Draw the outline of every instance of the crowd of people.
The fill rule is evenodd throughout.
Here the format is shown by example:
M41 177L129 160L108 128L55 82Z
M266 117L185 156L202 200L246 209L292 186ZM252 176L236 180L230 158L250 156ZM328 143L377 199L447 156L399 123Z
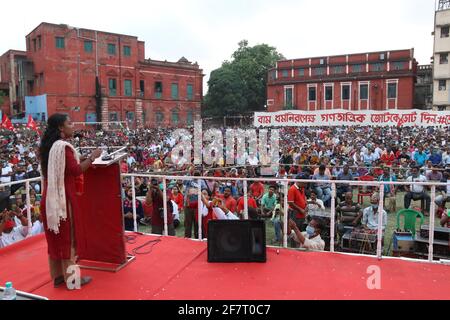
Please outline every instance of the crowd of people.
M385 186L384 193L386 213L395 213L398 208L410 208L412 201L421 200L421 211L429 216L431 206L430 189L413 182L450 182L450 128L348 127L316 127L312 128L280 128L280 161L273 174L280 179L287 177L311 181L307 183L294 183L289 188L287 210L283 208L284 198L282 183L263 183L255 180L248 183L248 219L267 219L273 223L275 234L274 243L280 243L283 235L282 220L287 212L289 220L288 231L293 245L313 249L323 249L323 241L319 235L327 228L323 215L330 211L332 194L331 181L375 180L388 182L393 181L406 181L412 184L404 187ZM211 219L245 219L244 200L244 185L241 180L216 181L199 177L244 178L255 178L264 173L257 159L247 166L226 166L223 158L213 165L173 164L171 158L171 151L177 142L172 137L172 129L156 129L118 130L79 130L71 143L82 151L92 147L109 148L115 146L126 146L128 154L121 168L122 173L136 173L181 176L167 183L167 200L169 234L173 236L183 220L185 238L198 237L198 200L201 208L203 237L207 236L207 221ZM40 137L30 130L18 127L15 131L1 131L0 146L0 209L1 247L28 235L28 223L21 214L26 211L24 185L1 186L6 183L40 177L40 164L38 152ZM126 230L134 230L134 206L139 224L151 225L153 233L162 233L164 224L163 215L164 200L161 181L155 179L137 178L135 182L137 200L133 203L130 179L123 179L123 189L124 225ZM352 186L351 184L337 184L336 211L338 215L338 231L341 235L349 228L361 227L371 233L378 228L378 215L379 190ZM437 216L442 219L442 225L450 227L447 205L450 199L450 186L436 188ZM40 230L39 205L41 190L40 181L31 182L32 209L34 234ZM371 195L370 205L363 209L361 202L355 200L356 192ZM197 186L198 180L185 180L182 176L198 176L202 184ZM400 191L404 202L399 206L397 199ZM198 199L198 189L203 195Z

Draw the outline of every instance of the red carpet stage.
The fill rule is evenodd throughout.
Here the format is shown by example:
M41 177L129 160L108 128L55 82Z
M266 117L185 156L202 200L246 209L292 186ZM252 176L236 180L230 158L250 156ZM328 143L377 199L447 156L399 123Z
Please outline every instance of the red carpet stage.
M308 253L281 249L278 255L276 249L268 248L266 264L207 264L207 244L179 238L162 237L160 242L154 245L150 253L143 255L137 255L136 260L117 273L83 270L83 274L93 275L93 282L81 290L69 292L64 286L54 290L48 272L45 237L41 235L21 242L0 250L0 283L12 281L16 289L53 299L134 299L157 299L196 300L203 299L250 300L349 299L450 299L450 266L435 265L390 259L379 260L372 258L326 253ZM381 290L369 290L366 285L367 269L371 264L381 267ZM157 237L142 235L137 235L136 243L127 245L128 252L142 244Z

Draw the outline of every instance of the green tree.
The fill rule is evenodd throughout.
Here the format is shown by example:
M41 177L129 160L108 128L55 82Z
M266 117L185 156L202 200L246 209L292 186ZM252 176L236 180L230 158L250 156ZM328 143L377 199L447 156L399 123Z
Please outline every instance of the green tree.
M210 117L221 117L227 115L237 114L243 110L247 109L247 102L245 98L244 84L239 75L229 64L224 64L222 67L211 72L210 78L208 82L209 88L207 96L205 98L205 103L208 107L204 111L204 115Z
M212 71L208 83L209 88L205 99L204 116L221 117L228 115L237 115L248 112L263 110L265 103L267 99L266 95L267 73L269 69L275 66L276 61L284 59L283 55L277 52L276 48L270 46L266 44L261 44L250 47L247 40L239 41L239 47L232 55L231 61L225 61L219 69Z

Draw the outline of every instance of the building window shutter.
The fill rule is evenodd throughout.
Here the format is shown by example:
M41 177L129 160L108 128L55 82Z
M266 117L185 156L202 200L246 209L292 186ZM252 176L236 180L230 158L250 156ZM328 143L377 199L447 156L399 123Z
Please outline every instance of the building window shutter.
M193 85L189 84L187 86L187 96L188 100L193 100Z
M65 47L65 41L64 37L56 37L56 48L60 49L64 49Z
M130 80L125 80L124 83L124 95L129 97L132 96L132 81Z
M172 99L173 99L177 100L178 98L178 84L174 84L176 83L172 84L171 89L171 95Z

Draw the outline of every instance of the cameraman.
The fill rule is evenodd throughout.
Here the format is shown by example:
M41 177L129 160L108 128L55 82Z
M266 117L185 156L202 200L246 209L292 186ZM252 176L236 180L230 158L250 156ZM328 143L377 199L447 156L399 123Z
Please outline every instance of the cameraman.
M152 214L151 218L152 234L157 234L162 235L164 228L164 201L163 194L159 186L157 179L152 179L149 190L147 196L147 203L153 207ZM167 204L167 216L168 236L175 236L174 220L173 215L173 210L171 200L168 199Z

